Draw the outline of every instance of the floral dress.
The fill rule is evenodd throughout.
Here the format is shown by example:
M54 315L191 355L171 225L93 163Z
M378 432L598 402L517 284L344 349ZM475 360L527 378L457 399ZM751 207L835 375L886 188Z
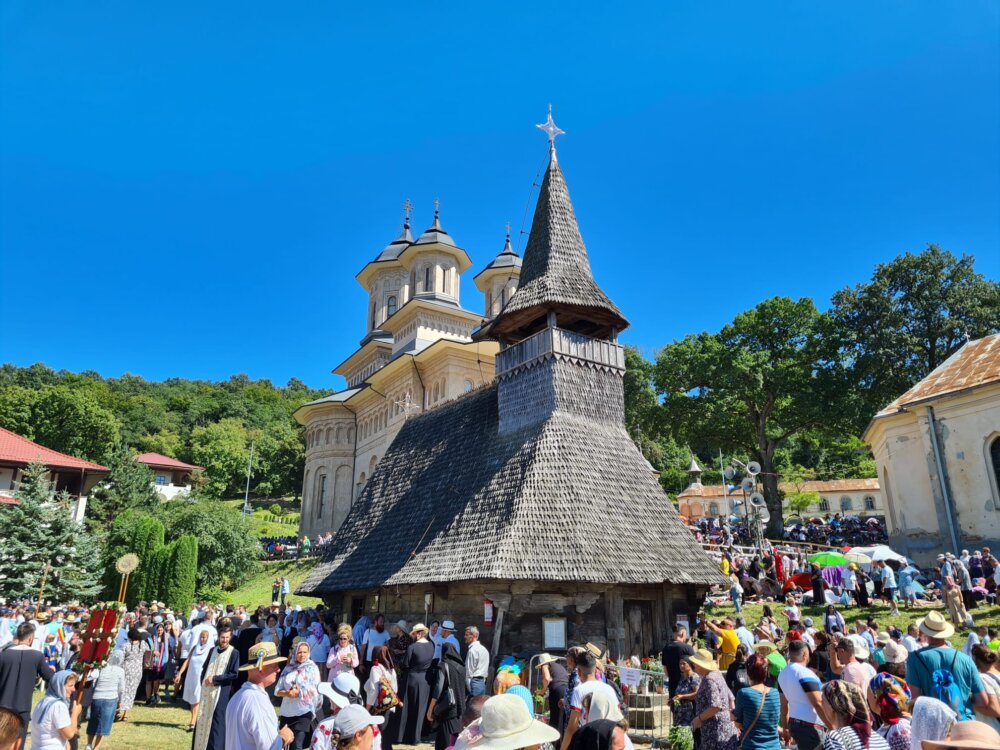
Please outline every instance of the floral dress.
M731 714L731 708L733 704L733 695L725 683L723 674L717 670L709 673L702 679L695 697L695 713L700 714L710 708L715 707L720 709L711 719L701 724L699 749L710 750L735 750L739 738Z
M689 726L693 720L695 704L693 700L678 700L674 720L675 724L680 725ZM691 672L687 678L681 678L677 684L675 694L688 694L696 691L700 685L701 679L697 673Z
M121 648L125 658L122 665L125 676L124 694L119 706L120 711L127 711L132 708L143 673L143 659L145 652L149 651L149 644L144 640L129 641Z

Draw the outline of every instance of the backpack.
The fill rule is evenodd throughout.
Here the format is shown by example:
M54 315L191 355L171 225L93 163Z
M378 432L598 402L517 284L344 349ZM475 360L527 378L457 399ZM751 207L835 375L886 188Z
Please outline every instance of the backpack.
M740 689L750 687L751 683L749 678L747 669L745 663L737 669L734 674L733 683L731 687L731 692L734 694L738 693Z
M938 668L931 673L931 688L930 695L955 710L959 717L963 717L965 713L965 700L959 685L956 683L953 670L959 651L955 650L951 663L947 668ZM920 659L926 671L928 666Z

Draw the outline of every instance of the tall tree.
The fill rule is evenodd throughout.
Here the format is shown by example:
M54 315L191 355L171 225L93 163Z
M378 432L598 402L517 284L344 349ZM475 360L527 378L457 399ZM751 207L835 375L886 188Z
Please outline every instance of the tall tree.
M873 415L941 364L969 338L974 339L1000 331L1000 284L975 271L973 255L959 257L932 244L919 254L907 253L877 267L869 282L842 289L834 294L830 314L840 332L846 353L852 363L858 398L855 402L854 427L860 431Z
M113 414L100 406L90 396L63 386L44 388L39 394L32 408L35 441L51 449L100 463L107 461L120 439L118 422Z
M196 537L185 533L169 545L170 553L166 568L163 599L169 608L179 611L186 611L194 600L198 565L198 543Z
M226 588L258 569L259 542L251 532L238 511L218 501L206 500L201 502L178 504L164 504L161 509L171 540L177 539L188 533L197 540L197 589L201 590L207 587Z
M829 335L828 319L817 311L812 300L775 297L738 316L716 334L703 333L689 336L660 350L656 364L656 384L672 423L685 441L697 445L709 445L745 455L761 464L764 493L771 518L767 533L777 535L782 527L782 506L775 466L776 451L790 439L807 431L835 427L840 420L835 407L845 390L835 339Z
M154 479L153 474L148 467L135 461L135 452L124 443L120 443L112 455L108 465L110 472L106 480L93 491L88 502L87 516L92 525L98 529L108 529L120 513L128 509L136 509L142 511L151 511L156 507L158 500L154 487Z
M245 475L249 458L249 437L246 429L238 419L226 418L217 423L195 428L192 432L192 456L195 463L204 467L206 479L205 494L211 497L220 498L230 491L237 489L241 480Z

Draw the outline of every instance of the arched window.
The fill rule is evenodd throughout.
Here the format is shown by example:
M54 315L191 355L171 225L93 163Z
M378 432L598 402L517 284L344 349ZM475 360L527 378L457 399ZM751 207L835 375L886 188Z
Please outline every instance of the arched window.
M375 301L372 301L371 308L371 327L373 330L376 326L376 305Z
M709 504L709 514L712 518L719 516L719 508L718 503L714 502Z
M366 476L363 471L360 475L358 482L356 486L356 498L359 497L363 490L366 482Z
M325 473L317 477L316 490L316 518L322 518L327 495L327 477Z
M506 302L506 289L502 287L501 292L501 309L505 306Z
M426 266L424 270L424 292L428 292L432 291L431 282L431 270L430 266Z
M493 314L493 300L492 291L488 290L486 300L486 307L487 315L490 316Z
M990 460L995 487L994 488L996 493L995 500L997 507L1000 507L1000 434L994 438L990 444L989 450Z
M840 500L840 508L842 512L852 511L852 499L848 496L842 496Z
M473 389L474 385L471 380L466 379L463 384L463 391L467 393Z
M435 383L433 391L433 395L432 399L435 403L439 398L440 394L439 389L439 384Z
M336 430L335 437L336 444L340 444L344 442L344 429L343 425L339 425Z
M332 435L332 428L328 427L325 432L325 444L330 444Z
M387 304L387 317L394 315L397 310L397 297L394 295L388 297Z
M373 474L375 470L378 460L377 456L372 456L369 463L369 476Z
M875 510L875 498L869 495L864 497L864 506L866 511L871 511Z
M820 511L826 512L830 509L828 500L822 496L818 507Z

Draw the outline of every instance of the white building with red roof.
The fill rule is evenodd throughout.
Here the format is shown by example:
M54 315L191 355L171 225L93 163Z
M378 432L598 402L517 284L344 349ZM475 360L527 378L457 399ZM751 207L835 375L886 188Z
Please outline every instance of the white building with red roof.
M204 471L203 467L192 465L164 455L150 452L137 455L134 460L145 465L153 472L156 490L165 500L170 500L181 495L189 495L193 486L192 477L193 473L197 471Z
M106 467L47 448L4 428L0 428L0 504L17 502L14 496L25 470L30 463L40 462L50 469L50 476L57 492L65 490L77 500L73 515L77 521L82 521L86 505L86 498L92 490L109 472Z
M968 342L929 375L874 416L863 436L873 451L887 505L887 517L892 547L920 562L932 562L939 552L990 547L995 551L1000 545L1000 333Z

